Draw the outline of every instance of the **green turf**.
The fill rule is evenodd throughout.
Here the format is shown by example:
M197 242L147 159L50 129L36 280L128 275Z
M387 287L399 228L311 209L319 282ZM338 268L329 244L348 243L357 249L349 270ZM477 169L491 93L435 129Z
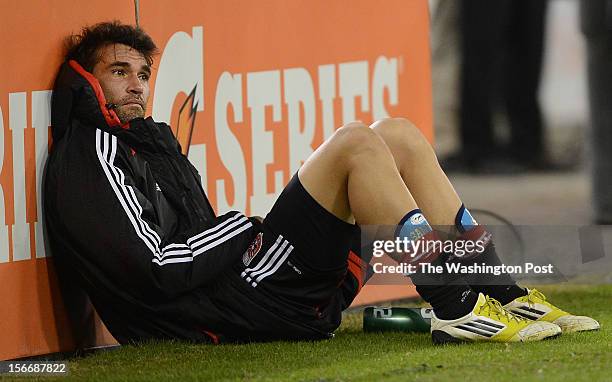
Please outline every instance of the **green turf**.
M528 380L585 381L612 381L612 285L599 286L570 286L540 287L552 302L572 312L591 315L600 321L602 329L596 332L568 334L554 340L523 344L475 344L443 346L433 346L428 334L366 334L361 331L361 310L347 314L334 339L328 341L292 343L282 342L236 345L195 345L180 343L155 343L139 346L125 346L119 349L69 360L70 375L57 380L118 381L136 380L147 381L243 380L320 381L375 381L379 380L402 381L408 380L425 381L456 380L461 381L522 381Z

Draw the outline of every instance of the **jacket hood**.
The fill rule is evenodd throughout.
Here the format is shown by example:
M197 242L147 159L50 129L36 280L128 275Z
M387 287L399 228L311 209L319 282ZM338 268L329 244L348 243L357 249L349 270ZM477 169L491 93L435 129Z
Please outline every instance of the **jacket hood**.
M127 128L128 124L122 125L115 111L108 108L106 100L99 82L95 77L74 60L69 60L62 64L55 81L51 104L51 113L52 135L55 142L59 141L66 132L73 119L78 119L93 125L104 130L115 127L122 127Z

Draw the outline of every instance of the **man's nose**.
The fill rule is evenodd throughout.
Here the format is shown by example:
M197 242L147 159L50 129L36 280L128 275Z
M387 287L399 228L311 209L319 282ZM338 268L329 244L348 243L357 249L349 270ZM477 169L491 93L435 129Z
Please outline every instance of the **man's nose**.
M139 76L135 75L129 77L128 89L127 89L129 93L136 94L142 94L144 91L144 86L142 82L138 77Z

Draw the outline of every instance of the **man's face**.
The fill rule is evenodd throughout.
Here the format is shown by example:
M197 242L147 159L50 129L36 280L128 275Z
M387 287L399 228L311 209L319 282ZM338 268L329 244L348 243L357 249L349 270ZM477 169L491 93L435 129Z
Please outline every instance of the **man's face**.
M123 124L137 117L144 117L146 105L149 95L149 81L151 70L142 54L128 46L121 44L109 44L99 49L100 60L94 66L92 73L99 81L107 102L116 105L115 111Z

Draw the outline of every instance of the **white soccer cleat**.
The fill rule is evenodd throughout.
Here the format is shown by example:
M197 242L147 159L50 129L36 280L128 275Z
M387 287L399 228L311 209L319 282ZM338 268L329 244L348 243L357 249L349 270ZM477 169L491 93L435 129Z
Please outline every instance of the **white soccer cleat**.
M585 316L576 316L562 310L548 302L543 294L535 289L527 289L528 294L517 298L504 306L504 308L519 316L539 322L550 322L559 325L564 333L595 330L599 329L600 325L595 319Z
M504 309L498 301L480 293L476 304L472 311L465 316L454 320L444 320L437 318L433 311L431 325L432 341L436 344L485 341L498 342L520 342L537 341L561 335L561 329L558 325L548 322L535 322L518 316Z

